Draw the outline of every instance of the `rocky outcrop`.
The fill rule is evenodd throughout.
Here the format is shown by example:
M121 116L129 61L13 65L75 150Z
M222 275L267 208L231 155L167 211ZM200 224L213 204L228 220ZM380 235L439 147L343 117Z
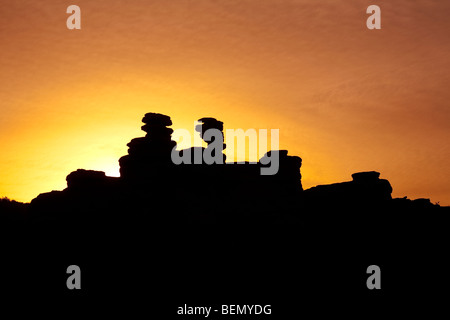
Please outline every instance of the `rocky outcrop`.
M129 212L136 215L154 217L156 208L162 208L171 214L156 214L160 219L173 218L182 221L189 221L189 217L194 216L201 220L245 217L266 215L274 218L284 216L297 215L317 209L321 212L351 210L362 208L378 209L383 206L383 211L421 208L425 209L436 208L427 200L415 200L397 199L393 201L391 196L392 188L388 181L380 178L380 173L373 171L352 173L352 181L318 186L303 191L300 170L303 162L300 157L288 155L288 150L270 150L256 163L225 164L225 157L223 153L223 164L209 164L202 160L196 164L194 160L196 153L202 155L216 149L218 144L225 148L222 122L212 117L201 118L195 129L209 146L205 147L193 147L179 151L179 155L189 154L192 158L190 164L174 164L171 153L176 151L176 142L172 140L172 122L169 116L156 113L147 113L143 118L142 130L146 132L146 136L133 139L128 143L128 154L119 160L121 177L117 178L107 177L104 172L80 169L67 175L67 186L65 190L41 194L31 202L32 211L61 217L61 212L70 211L74 217L87 212ZM262 175L262 170L270 170L272 166L276 166L276 174ZM209 129L216 129L215 135L206 134Z
M196 126L195 130L200 133L201 138L205 141L208 145L206 149L213 148L213 143L217 145L218 143L222 143L222 151L226 149L226 144L224 144L223 126L223 122L217 120L217 119L209 117L205 117L198 120L199 124ZM217 131L221 137L221 141L215 143L215 136L206 134L204 133L212 129ZM211 153L214 158L215 155L215 150L212 150ZM225 162L227 156L223 155L223 162Z
M152 176L156 176L160 173L161 167L172 165L171 156L172 149L176 146L176 142L171 140L173 129L167 127L172 125L171 117L157 113L147 113L141 121L146 124L140 128L147 133L145 137L136 138L131 140L127 145L129 148L127 155L119 159L121 177L125 179L144 179Z
M374 171L360 172L352 174L353 181L325 185L321 185L305 190L305 199L311 203L316 203L324 205L333 205L345 203L353 205L357 205L361 203L371 204L384 202L392 199L392 188L388 180L383 179L379 179L380 173Z

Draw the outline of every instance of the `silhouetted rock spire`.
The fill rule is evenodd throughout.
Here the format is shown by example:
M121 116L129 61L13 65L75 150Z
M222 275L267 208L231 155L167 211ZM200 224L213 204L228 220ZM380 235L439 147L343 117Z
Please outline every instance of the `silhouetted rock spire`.
M201 138L208 144L207 149L210 148L214 148L213 144L215 141L215 136L211 135L212 136L205 135L205 132L211 129L214 129L220 131L222 146L222 151L226 149L226 144L222 143L224 142L223 126L223 122L211 117L205 117L198 120L199 124L195 127L195 130L200 133ZM225 154L224 156L223 154L223 162L225 162L226 158ZM215 154L215 150L213 150L212 153L213 157Z
M210 129L215 129L221 132L222 136L222 142L223 140L223 122L211 117L205 117L198 120L199 124L195 127L195 130L200 133L201 138L208 144L211 144L215 140L208 137L205 137L205 132ZM224 144L224 148L225 150L225 146Z
M136 138L131 140L127 145L129 148L128 153L130 154L119 159L121 177L125 178L152 175L157 174L158 166L172 165L171 156L172 149L176 146L176 142L171 140L173 129L167 127L172 125L171 117L157 113L147 113L142 120L145 124L140 128L147 133L145 137Z

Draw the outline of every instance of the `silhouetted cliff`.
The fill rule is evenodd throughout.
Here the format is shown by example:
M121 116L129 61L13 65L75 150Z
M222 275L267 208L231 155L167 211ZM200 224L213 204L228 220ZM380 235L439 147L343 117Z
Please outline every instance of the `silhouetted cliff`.
M41 194L32 201L30 208L23 207L19 210L12 205L7 206L2 202L2 215L10 220L38 220L58 221L75 218L90 221L105 219L126 219L135 216L145 220L180 222L190 221L202 222L285 221L302 220L315 210L328 211L347 211L359 208L378 209L384 212L401 212L411 210L436 210L440 208L426 200L391 199L392 187L387 180L379 178L380 173L372 171L352 174L353 181L313 187L303 192L300 169L303 160L295 156L289 156L287 150L272 150L257 163L224 164L226 158L223 153L223 164L208 164L203 161L195 163L195 154L209 152L215 138L207 138L208 148L196 147L178 151L180 157L188 155L191 159L191 164L174 164L171 154L177 143L170 138L173 132L171 117L155 113L149 113L144 116L142 129L146 132L145 137L131 139L127 155L119 159L121 178L108 177L102 172L80 169L67 175L67 186L65 190ZM203 139L207 129L216 129L223 136L223 123L213 118L201 118L196 129ZM265 158L277 152L279 160L279 171L274 175L260 175L260 169L268 164Z
M83 294L96 293L103 296L120 296L120 305L127 296L134 302L149 292L157 293L160 300L186 303L188 296L201 302L210 299L222 303L231 297L243 303L251 297L261 301L278 301L278 314L291 311L297 314L298 298L291 292L303 289L307 294L300 302L304 305L330 291L347 302L364 301L364 295L342 295L362 287L365 291L366 267L378 263L387 272L388 294L392 293L392 301L397 301L399 289L411 293L419 286L406 280L416 277L413 266L436 278L445 266L442 253L448 241L449 209L434 205L427 199L391 199L391 184L374 171L354 173L351 181L314 187L303 191L300 171L302 159L283 150L270 150L258 163L224 164L174 164L170 155L176 143L171 140L170 117L149 112L143 119L146 136L133 139L129 144L128 155L119 159L121 178L108 177L102 172L80 169L67 175L67 189L40 194L28 205L0 200L1 221L14 241L14 254L7 259L14 262L9 273L22 275L11 278L11 287L23 292L30 289L30 277L37 273L40 287L53 292L65 289L64 272L68 265L78 263L86 270L88 290L82 290ZM188 148L177 152L193 161L196 152L212 154L210 149L215 142L222 143L223 137L217 136L219 140L207 139L208 147ZM269 157L279 156L279 171L274 175L261 175L261 168L267 165ZM200 123L223 133L223 123L213 118L201 118ZM435 287L426 282L419 284L427 292L432 292ZM197 129L204 138L204 128ZM161 292L171 297L165 300ZM404 278L396 277L406 271Z

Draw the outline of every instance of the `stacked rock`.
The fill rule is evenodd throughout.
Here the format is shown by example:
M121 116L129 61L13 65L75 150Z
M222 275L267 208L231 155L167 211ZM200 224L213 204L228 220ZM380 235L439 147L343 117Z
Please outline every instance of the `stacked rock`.
M303 191L300 169L302 165L302 159L297 156L289 156L287 150L270 150L260 160L261 168L266 170L265 173L261 172L261 173L266 175L274 184L276 180L281 183L279 188L285 192L284 188L288 188L294 192ZM278 160L279 168L277 166L276 162Z
M173 129L167 127L172 125L171 117L157 113L147 113L142 120L145 124L140 128L147 133L145 137L136 138L131 140L127 145L129 148L128 153L130 154L119 159L121 176L124 177L137 176L141 176L147 173L155 172L159 170L156 166L172 164L171 155L172 149L176 146L176 142L171 140Z
M213 147L212 145L215 141L215 139L216 135L212 134L208 135L208 134L204 135L210 129L214 129L220 131L222 146L222 151L226 149L226 144L222 143L224 142L223 127L223 122L211 117L205 117L198 120L199 124L195 127L195 130L200 133L201 138L208 144L208 147ZM224 154L224 162L226 157ZM214 156L215 156L213 152L212 154Z

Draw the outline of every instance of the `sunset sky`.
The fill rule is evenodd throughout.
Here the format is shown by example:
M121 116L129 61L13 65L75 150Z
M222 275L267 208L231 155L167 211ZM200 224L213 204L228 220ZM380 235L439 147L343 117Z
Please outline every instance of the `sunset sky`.
M145 135L140 129L142 116L149 111L171 115L174 129L185 128L194 132L194 120L210 115L221 120L228 129L280 129L280 147L303 159L302 174L304 187L350 180L353 172L375 170L392 183L395 197L424 198L450 206L450 1L420 0L339 0L152 0L86 0L12 1L0 0L0 196L28 202L40 193L66 188L66 175L79 168L101 170L110 175L118 175L118 159L127 153L127 144L132 138ZM382 30L368 30L366 9L371 3L381 7ZM66 7L76 3L81 9L81 30L68 30Z

